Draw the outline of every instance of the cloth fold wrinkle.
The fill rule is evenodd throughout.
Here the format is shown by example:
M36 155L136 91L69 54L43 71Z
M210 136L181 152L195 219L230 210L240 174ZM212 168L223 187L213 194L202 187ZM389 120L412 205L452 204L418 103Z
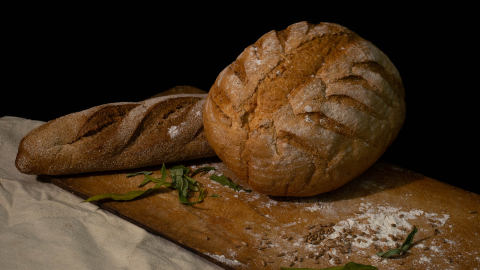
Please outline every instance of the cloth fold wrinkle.
M52 184L38 181L34 175L25 175L17 171L14 163L20 140L32 129L45 122L7 116L0 118L0 244L0 261L3 269L149 269L185 269L189 270L204 269L223 269L199 256L118 217L90 203L81 203L82 199Z

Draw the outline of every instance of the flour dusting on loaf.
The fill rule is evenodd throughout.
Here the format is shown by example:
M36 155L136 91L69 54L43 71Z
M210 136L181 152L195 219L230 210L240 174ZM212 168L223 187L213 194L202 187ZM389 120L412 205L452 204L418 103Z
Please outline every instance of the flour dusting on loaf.
M405 117L405 102L403 85L398 71L388 57L376 47L345 27L331 23L322 23L315 25L305 22L299 22L282 31L270 31L242 52L233 63L228 66L219 74L208 95L203 120L207 138L218 156L256 191L271 195L290 196L309 196L331 191L343 185L363 172L376 161L393 141L402 127Z
M16 165L20 172L28 174L42 174L57 175L112 170L128 169L213 156L215 155L207 141L203 130L202 115L206 94L177 94L168 96L160 96L140 102L122 103L114 103L97 106L80 112L70 114L51 121L33 130L22 139L16 161Z

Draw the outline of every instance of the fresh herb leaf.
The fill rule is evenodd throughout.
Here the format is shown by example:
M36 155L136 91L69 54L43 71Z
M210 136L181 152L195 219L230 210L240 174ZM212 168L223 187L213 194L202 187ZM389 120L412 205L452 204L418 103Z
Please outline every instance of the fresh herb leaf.
M353 262L349 262L343 266L338 266L326 268L319 269L317 268L288 268L280 267L281 269L286 270L378 270L378 268L370 265L366 265L358 264Z
M163 186L178 189L179 201L184 204L188 205L192 205L203 201L206 196L205 191L200 187L197 181L188 176L190 169L182 165L172 167L170 170L170 175L172 179L172 182L166 182L167 176L167 169L164 163L161 169L162 177L160 178L151 177L152 172L148 171L144 171L128 174L125 176L130 177L143 174L145 178L139 186L139 188L151 182L156 183L155 187L142 191L131 191L125 194L115 193L108 193L92 196L83 202L89 202L103 199L124 200L131 200L143 195L147 194ZM200 192L196 202L188 202L188 197L191 197L190 191L196 192Z
M222 196L215 194L213 194L209 197L222 197Z
M188 186L188 190L194 191L195 192L199 191L199 187L193 184L189 183Z
M213 175L209 178L219 183L224 186L227 186L233 189L233 190L238 191L242 190L246 192L253 192L250 190L246 190L237 184L229 180L225 175L219 176L212 174Z
M418 231L418 229L415 225L414 228L410 234L407 237L405 241L400 248L401 249L405 251L409 249L413 242L413 239L415 235Z
M388 258L393 255L399 255L403 253L405 251L401 249L392 249L390 250L389 250L385 252L380 252L376 254L376 255L381 257Z
M163 164L161 169L162 175L162 181L165 182L167 178L167 172L165 164Z
M197 202L189 202L186 196L179 196L179 201L183 204L190 205L190 206L196 203Z
M182 176L184 174L188 175L190 173L190 169L182 165L177 165L179 166L175 166L170 169L170 173L173 169L174 170L182 169L184 172L183 174L182 172Z
M150 188L146 190L142 191L131 191L127 193L123 194L117 193L107 193L94 196L91 197L84 201L82 202L88 202L95 201L108 198L110 199L117 200L132 200L142 195L144 195L148 194L157 189L163 185L162 183L157 183L154 188Z
M193 184L196 184L197 182L197 181L186 175L182 176L184 177Z
M145 175L146 174L150 175L153 173L150 171L141 171L139 172L131 173L126 175L127 178L130 177L143 174Z
M387 258L388 258L393 255L399 255L408 250L412 244L414 236L418 231L417 227L415 225L414 228L407 237L405 241L401 246L400 249L392 249L386 252L380 252L375 255L382 257Z
M164 181L162 176L162 179L155 178L145 173L144 176L145 176L144 181L137 187L141 187L145 185L150 182L160 183L161 182L165 182L165 179ZM165 178L166 180L166 177Z
M197 203L199 203L203 201L206 196L206 194L204 190L205 189L200 188L199 198L198 196L197 201Z
M217 170L213 167L201 167L203 168L199 168L191 174L191 177L195 176L196 174L201 173L200 176L202 176L212 170Z
M148 183L152 181L146 177L145 177L142 183L138 186L139 188L142 187Z

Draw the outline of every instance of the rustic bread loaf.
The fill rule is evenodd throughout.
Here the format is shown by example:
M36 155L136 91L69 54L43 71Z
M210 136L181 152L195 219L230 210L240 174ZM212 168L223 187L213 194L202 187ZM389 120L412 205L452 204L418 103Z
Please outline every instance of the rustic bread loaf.
M140 102L112 103L98 106L58 118L38 127L30 132L21 140L15 164L19 171L26 174L44 174L53 175L74 174L88 172L137 168L171 162L215 156L214 152L207 142L203 129L202 116L206 94L179 94L153 98Z
M405 119L404 89L399 73L387 56L372 44L345 27L331 23L322 23L315 25L305 22L299 22L282 31L271 31L264 35L254 44L246 48L237 59L220 73L210 91L205 105L204 126L207 139L219 157L255 190L269 195L288 196L308 196L331 191L343 185L366 170L381 156L397 135Z
M180 94L207 94L207 92L195 87L187 85L179 85L181 86L176 86L165 91L155 95L149 98L154 98L162 96Z

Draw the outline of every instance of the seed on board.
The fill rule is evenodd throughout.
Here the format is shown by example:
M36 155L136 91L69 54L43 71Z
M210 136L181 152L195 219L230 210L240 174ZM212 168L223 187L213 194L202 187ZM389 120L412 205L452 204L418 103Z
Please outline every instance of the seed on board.
M210 238L207 236L204 238L208 241Z
M248 246L248 244L247 243L242 241L241 244L244 246Z
M391 227L396 227L396 224L391 224Z
M354 213L360 215L363 214L365 213L362 211L357 211Z
M247 230L251 230L253 228L249 226L248 226L243 229Z
M264 266L266 266L266 262L262 260L261 259L261 264Z
M475 214L479 212L476 211L470 211L469 214Z

